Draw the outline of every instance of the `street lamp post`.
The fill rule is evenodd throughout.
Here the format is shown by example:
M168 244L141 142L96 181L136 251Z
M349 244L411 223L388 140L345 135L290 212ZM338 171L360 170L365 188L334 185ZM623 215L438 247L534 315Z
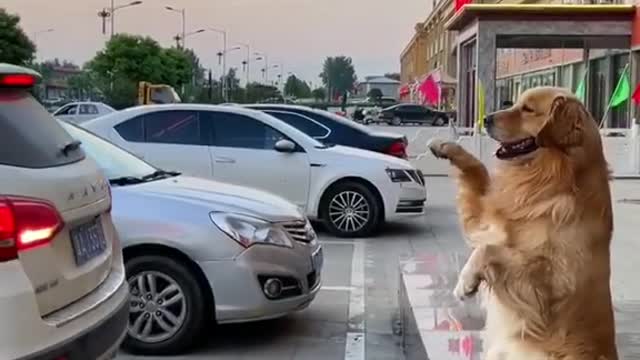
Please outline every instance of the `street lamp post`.
M238 43L238 45L245 47L247 51L246 52L246 61L245 59L246 65L245 73L246 78L246 82L245 86L249 85L250 77L250 55L251 57L250 50L250 45L245 43Z
M268 67L269 69L268 55L265 53L256 52L253 54L258 56L259 57L255 59L258 60L264 60L265 64L264 69L264 78L265 84L268 84Z
M182 49L186 48L186 39L185 39L187 35L186 32L186 8L178 9L175 8L170 6L165 6L165 9L171 11L181 14L182 18Z
M227 42L227 34L226 30L222 30L214 28L207 28L211 31L222 35L223 37L222 65L223 69L222 70L223 75L221 84L222 88L222 96L226 103L228 101L227 97L226 80L227 76L226 69L226 64Z
M111 0L111 4L109 14L110 19L111 23L110 32L110 37L111 39L114 35L115 31L115 11L119 10L120 9L138 5L142 4L142 1L133 1L127 4L118 6L115 6L115 0Z

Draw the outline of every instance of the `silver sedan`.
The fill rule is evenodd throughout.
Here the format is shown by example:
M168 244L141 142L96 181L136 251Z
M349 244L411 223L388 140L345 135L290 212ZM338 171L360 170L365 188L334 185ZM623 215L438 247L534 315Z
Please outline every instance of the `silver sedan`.
M113 219L123 243L125 263L131 292L129 332L124 344L129 351L142 354L166 354L183 352L193 345L209 320L224 323L255 321L279 317L308 307L320 289L323 254L315 233L309 222L294 205L276 196L258 190L189 177L157 169L126 151L74 125L64 124L65 129L76 139L81 141L85 152L101 166L112 184L113 200Z

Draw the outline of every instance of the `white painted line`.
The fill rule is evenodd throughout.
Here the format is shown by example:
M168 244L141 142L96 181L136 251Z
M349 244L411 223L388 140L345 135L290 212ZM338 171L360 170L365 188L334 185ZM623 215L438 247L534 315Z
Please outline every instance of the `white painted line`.
M349 286L322 286L321 290L334 291L353 291L353 287Z
M352 289L350 293L348 315L349 316L348 325L349 330L346 335L345 352L345 360L364 360L365 358L365 295L365 242L359 239L354 241L354 246L352 258L351 279L351 285Z
M365 360L365 333L347 333L346 337L345 360Z
M355 242L351 241L320 241L321 244L326 245L344 245L355 246Z

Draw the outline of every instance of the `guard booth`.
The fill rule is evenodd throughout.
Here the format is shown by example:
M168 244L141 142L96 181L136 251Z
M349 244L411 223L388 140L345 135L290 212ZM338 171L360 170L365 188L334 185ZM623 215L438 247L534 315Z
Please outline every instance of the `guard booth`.
M498 109L496 90L497 49L582 49L585 72L585 104L591 110L592 106L590 64L590 52L595 49L622 49L629 51L631 47L632 25L635 14L635 5L567 5L533 4L466 4L445 25L448 31L457 32L456 48L457 52L457 117L459 127L474 127L474 136L482 137L481 120L485 115ZM605 141L605 151L615 173L630 173L629 148L633 143L618 141ZM487 139L478 139L474 147L475 153L485 160L493 161L487 149L491 141ZM638 65L633 56L629 56L632 88L636 86L636 76ZM626 105L631 111L631 100Z

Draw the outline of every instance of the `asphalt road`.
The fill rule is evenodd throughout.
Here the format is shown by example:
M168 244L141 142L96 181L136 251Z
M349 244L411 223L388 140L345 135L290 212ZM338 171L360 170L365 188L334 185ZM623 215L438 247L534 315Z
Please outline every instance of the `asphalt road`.
M416 254L433 252L464 251L465 246L459 232L453 201L453 184L449 179L442 177L427 178L428 194L427 214L421 217L388 224L382 230L380 235L372 238L349 240L333 238L320 230L320 239L324 245L325 265L323 272L323 287L318 296L308 309L281 319L251 324L220 326L212 332L203 346L188 355L173 357L137 357L125 354L119 355L118 360L168 359L175 360L215 359L228 360L246 359L311 360L348 360L403 359L398 332L398 262Z

